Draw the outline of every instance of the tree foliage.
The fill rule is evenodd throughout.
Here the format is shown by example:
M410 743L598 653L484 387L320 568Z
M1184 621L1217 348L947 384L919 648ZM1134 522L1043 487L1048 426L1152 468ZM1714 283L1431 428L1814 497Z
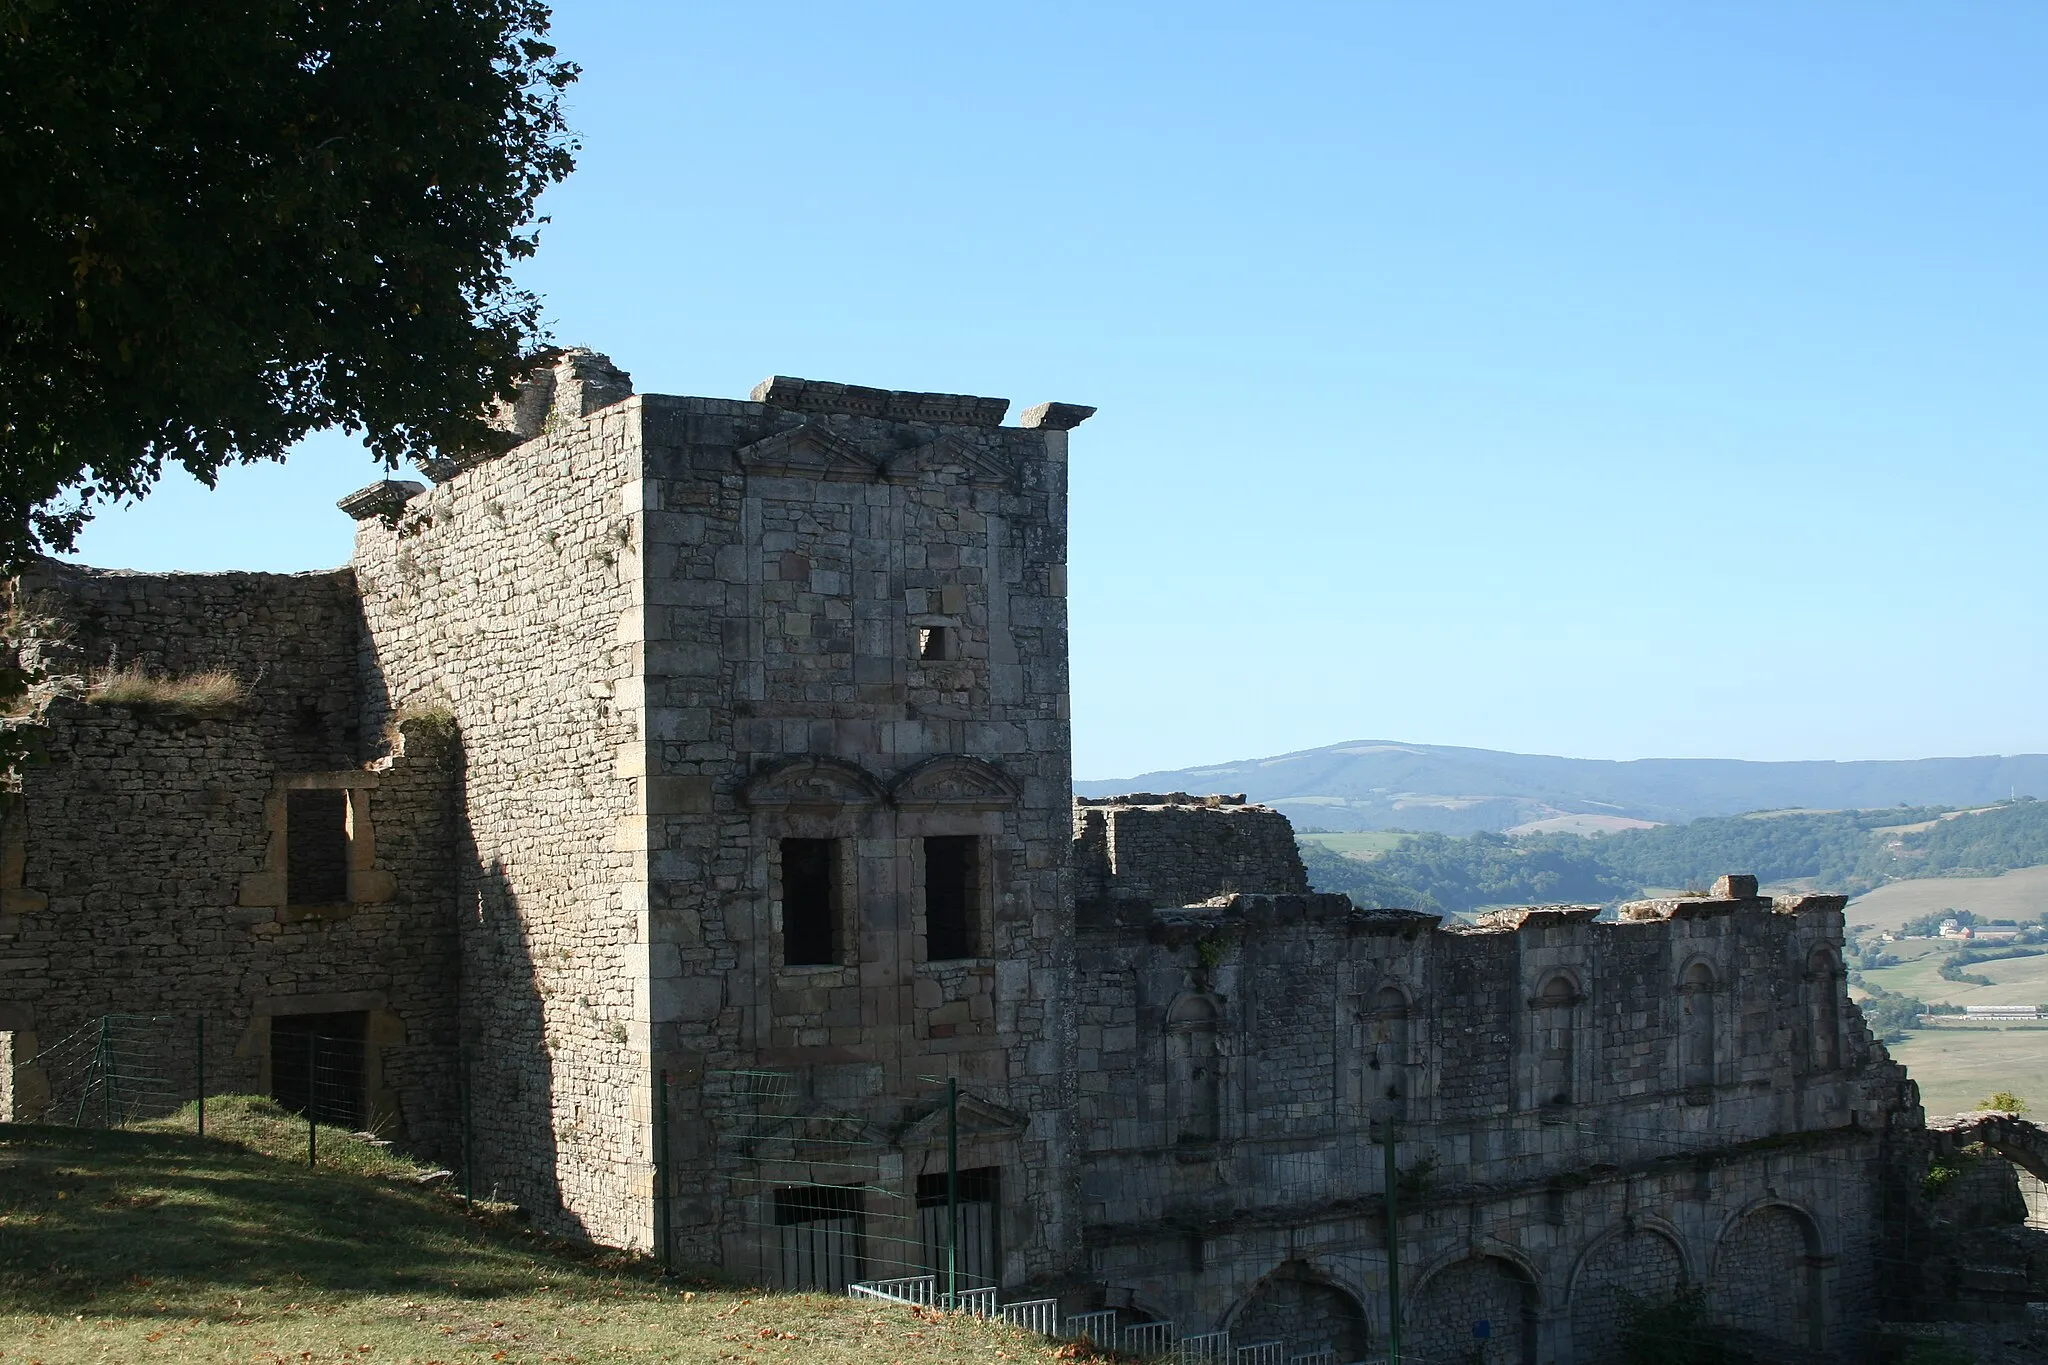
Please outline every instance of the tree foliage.
M322 427L361 431L382 461L491 445L482 414L538 342L538 301L510 281L512 263L533 253L536 198L573 166L559 99L577 72L546 40L549 10L538 0L0 0L0 451L0 559L69 547L96 504L142 495L171 461L210 484L224 464L280 458L293 442Z

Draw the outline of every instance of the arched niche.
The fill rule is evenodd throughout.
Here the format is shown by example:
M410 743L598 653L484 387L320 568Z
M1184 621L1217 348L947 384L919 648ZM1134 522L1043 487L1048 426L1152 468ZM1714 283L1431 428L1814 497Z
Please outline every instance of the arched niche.
M1188 993L1175 1001L1168 1011L1165 1026L1165 1056L1171 1137L1178 1141L1210 1142L1221 1136L1222 1089L1221 1078L1222 1061L1218 1035L1220 1007L1212 997L1201 993Z
M1280 1343L1282 1359L1328 1351L1336 1361L1363 1361L1373 1352L1367 1315L1358 1298L1303 1260L1288 1260L1262 1278L1228 1321L1231 1345L1240 1348L1274 1340Z
M1682 969L1676 987L1678 1001L1680 1085L1689 1089L1712 1086L1716 1078L1716 997L1718 982L1713 966L1703 959L1694 959Z
M1579 1259L1570 1288L1570 1322L1573 1359L1579 1365L1619 1365L1623 1358L1621 1337L1630 1317L1639 1307L1671 1302L1691 1280L1680 1240L1667 1229L1637 1223L1613 1229L1594 1240Z
M1415 1075L1415 1012L1411 996L1400 983L1385 982L1375 991L1365 1018L1367 1031L1366 1094L1371 1112L1400 1121L1410 1117Z
M1529 1268L1500 1254L1473 1254L1436 1267L1419 1282L1402 1321L1404 1354L1419 1360L1442 1360L1474 1365L1536 1365L1539 1290Z
M1841 971L1839 962L1831 949L1819 946L1809 954L1806 966L1805 981L1809 996L1810 1062L1816 1071L1829 1071L1841 1065Z
M1825 1342L1821 1272L1824 1255L1819 1225L1809 1212L1787 1202L1775 1200L1753 1205L1730 1219L1717 1241L1708 1292L1709 1317L1715 1324L1806 1350L1821 1350Z
M1538 1107L1565 1107L1577 1102L1577 1008L1585 998L1576 979L1569 972L1555 971L1542 978L1530 1003L1534 1019L1535 1102Z

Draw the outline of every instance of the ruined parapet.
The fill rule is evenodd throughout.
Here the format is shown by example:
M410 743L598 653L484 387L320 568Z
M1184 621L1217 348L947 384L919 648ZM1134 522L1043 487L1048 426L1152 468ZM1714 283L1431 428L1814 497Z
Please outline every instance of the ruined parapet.
M632 377L600 352L574 346L544 357L516 386L513 398L499 401L488 420L490 426L511 435L514 445L523 444L634 396ZM418 462L422 471L438 485L459 473L498 456L502 450L446 455Z
M1248 804L1243 795L1192 796L1185 793L1140 793L1102 798L1075 798L1076 861L1082 899L1150 907L1195 906L1241 893L1306 897L1311 890L1287 816L1267 806Z

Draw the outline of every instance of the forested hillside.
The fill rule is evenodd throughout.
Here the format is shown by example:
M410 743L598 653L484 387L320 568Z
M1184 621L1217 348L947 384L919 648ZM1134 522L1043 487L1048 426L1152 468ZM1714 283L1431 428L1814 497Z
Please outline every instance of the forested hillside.
M1966 875L1991 876L2015 868L2048 864L2048 802L2023 799L1976 812L1945 812L1939 808L1759 813L1601 835L1542 834L1517 837L1487 832L1459 838L1433 833L1412 834L1368 861L1339 855L1307 836L1301 841L1312 882L1320 890L1344 892L1360 903L1463 912L1501 904L1608 903L1650 891L1702 890L1724 872L1752 872L1767 883L1801 881L1854 894L1899 878Z

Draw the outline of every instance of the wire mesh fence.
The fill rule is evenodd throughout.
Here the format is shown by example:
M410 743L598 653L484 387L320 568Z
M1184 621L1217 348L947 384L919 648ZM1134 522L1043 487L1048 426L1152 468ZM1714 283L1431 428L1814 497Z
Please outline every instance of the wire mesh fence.
M204 1030L189 1016L114 1013L95 1019L43 1049L30 1063L41 1071L50 1090L44 1120L79 1127L115 1127L170 1115L200 1093L201 1047L194 1034Z

